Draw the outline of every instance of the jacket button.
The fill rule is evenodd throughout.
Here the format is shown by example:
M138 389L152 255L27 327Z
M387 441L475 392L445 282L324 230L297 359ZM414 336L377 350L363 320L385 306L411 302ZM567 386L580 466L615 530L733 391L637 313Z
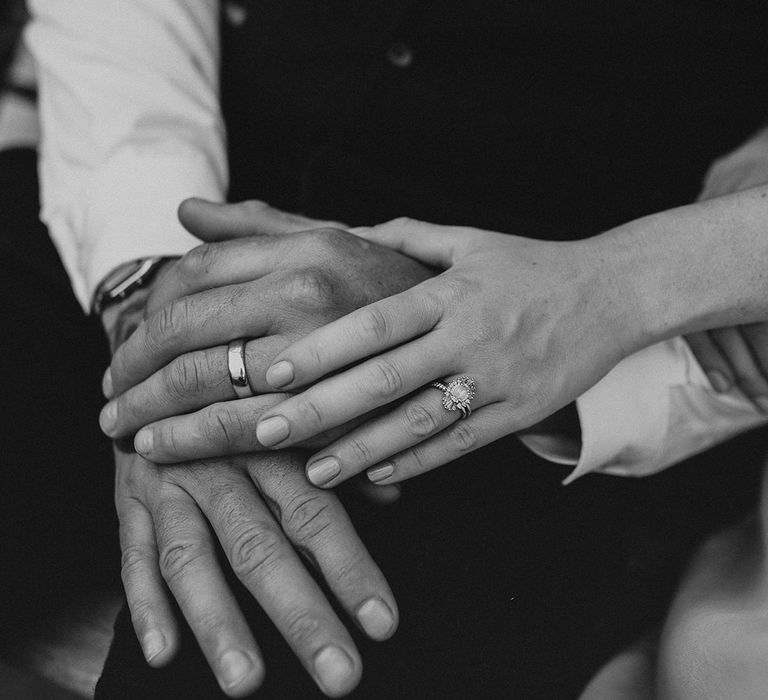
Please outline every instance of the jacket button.
M248 13L247 9L241 5L235 2L226 2L224 5L224 14L229 24L234 27L239 27L243 25L247 19Z
M412 64L414 56L410 47L403 43L397 43L392 45L391 45L387 51L387 58L391 65L401 69L406 68Z

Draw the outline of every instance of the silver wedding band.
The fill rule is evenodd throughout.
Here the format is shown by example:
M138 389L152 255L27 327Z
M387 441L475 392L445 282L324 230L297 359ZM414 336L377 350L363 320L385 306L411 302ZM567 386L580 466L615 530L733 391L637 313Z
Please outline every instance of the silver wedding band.
M228 366L231 383L238 398L247 398L255 395L249 383L245 362L245 349L246 339L238 339L230 342L228 346Z
M467 375L462 375L448 382L447 384L440 381L430 383L431 387L436 388L443 392L443 397L441 401L444 408L449 411L461 411L463 419L472 414L470 405L476 394L476 384L474 380Z

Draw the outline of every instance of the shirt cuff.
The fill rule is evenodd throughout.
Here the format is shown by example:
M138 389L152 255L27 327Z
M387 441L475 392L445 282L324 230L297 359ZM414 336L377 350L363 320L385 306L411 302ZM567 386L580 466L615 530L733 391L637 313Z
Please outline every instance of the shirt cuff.
M177 219L177 208L184 199L195 196L215 201L222 201L224 187L212 166L203 155L191 153L185 148L181 154L172 146L165 146L166 153L158 144L143 146L131 146L114 155L91 181L83 195L83 221L78 223L68 219L64 210L53 206L43 210L42 216L61 255L78 300L86 312L90 311L95 290L110 271L129 260L150 256L180 256L202 242L186 231ZM72 241L78 239L78 250L73 250ZM78 229L84 233L78 238L75 233ZM153 149L151 156L144 149Z
M625 359L576 402L581 428L581 449L555 436L527 436L521 439L533 451L552 462L576 465L564 483L568 483L585 474L595 472L638 477L654 473L742 432L768 422L768 417L757 410L753 403L736 388L725 394L715 392L684 339L676 338L644 349Z

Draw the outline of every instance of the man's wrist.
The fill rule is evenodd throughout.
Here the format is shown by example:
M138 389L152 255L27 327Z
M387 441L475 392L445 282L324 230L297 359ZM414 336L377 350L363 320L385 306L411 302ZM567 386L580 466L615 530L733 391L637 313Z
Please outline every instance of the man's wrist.
M145 288L136 291L129 297L118 303L111 305L102 311L100 318L112 352L127 339L144 319L144 311L150 290Z

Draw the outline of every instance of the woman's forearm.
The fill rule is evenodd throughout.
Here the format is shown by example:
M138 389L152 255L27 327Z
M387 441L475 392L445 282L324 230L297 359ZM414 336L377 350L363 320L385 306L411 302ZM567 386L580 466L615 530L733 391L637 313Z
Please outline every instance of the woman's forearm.
M761 185L741 192L647 216L616 228L583 243L591 247L598 274L605 274L616 280L614 287L624 300L616 308L627 314L626 323L631 325L631 351L671 337L705 329L768 320L768 185Z

